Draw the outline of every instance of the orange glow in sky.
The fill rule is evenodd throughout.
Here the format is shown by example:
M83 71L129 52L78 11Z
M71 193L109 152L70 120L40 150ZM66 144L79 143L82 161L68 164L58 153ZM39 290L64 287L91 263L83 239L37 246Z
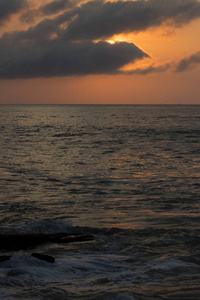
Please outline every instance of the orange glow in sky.
M163 0L98 2L100 1L53 1L13 0L13 6L3 12L0 16L0 74L1 104L20 103L59 103L138 104L154 103L159 104L166 103L200 104L200 87L199 83L200 73L200 1L196 0ZM0 9L7 4L6 0L0 0ZM195 10L197 15L192 14Z

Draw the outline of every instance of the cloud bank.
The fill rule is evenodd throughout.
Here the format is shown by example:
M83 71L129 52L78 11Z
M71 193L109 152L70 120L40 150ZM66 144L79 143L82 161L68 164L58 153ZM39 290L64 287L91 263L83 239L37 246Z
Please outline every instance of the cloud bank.
M71 0L56 0L58 1L54 1L47 4L41 7L41 10L43 14L48 15L57 13L62 10L69 6L70 7L72 5L70 1Z
M179 61L179 62L176 67L176 72L181 72L193 69L195 67L200 64L200 51L196 52L198 53L193 54L190 56Z
M144 31L150 28L158 27L167 22L170 27L182 26L200 17L200 2L197 0L148 0L107 2L100 0L85 2L66 0L47 1L36 9L31 9L29 1L29 9L21 16L21 20L28 22L33 21L38 15L41 21L24 30L12 32L4 32L0 39L0 78L20 78L85 75L92 74L117 74L122 73L121 68L128 64L150 56L143 50L142 50L133 43L121 42L110 45L105 40L119 33L136 32ZM25 8L26 0L0 0L0 23L14 13L18 12L21 8ZM181 60L176 66L176 71L181 72L199 64L199 52ZM167 64L162 66L151 66L145 69L137 69L126 73L133 74L133 73L142 75L159 72L163 72L171 68L171 64Z
M105 2L101 1L91 1L82 6L77 12L76 18L71 21L66 31L66 36L71 39L95 39L112 36L112 35L127 32L134 32L143 31L150 28L159 26L167 21L171 21L174 25L179 26L183 25L195 19L200 17L200 3L195 0L151 0L147 1L143 0L137 1L129 1Z
M28 23L35 21L33 20L41 16L47 16L59 13L61 10L61 12L66 9L69 8L71 8L75 6L75 1L69 0L55 0L57 1L50 2L46 4L42 5L37 9L30 10L25 13L21 16L21 21Z
M0 25L13 14L17 13L18 11L24 7L25 7L26 1L24 0L0 0Z
M1 60L0 77L9 79L16 78L50 77L55 76L87 75L90 74L116 74L121 67L129 62L149 56L132 43L117 43L112 45L108 43L104 42L93 43L89 42L73 43L64 41L59 43L59 45L54 41L50 41L39 45L24 44L20 46L10 47L4 46L0 44L0 54Z
M153 64L145 68L138 68L128 71L124 71L124 74L132 74L145 75L153 73L162 73L167 71L170 70L173 72L183 72L191 70L200 65L200 51L197 52L176 62L174 62L158 65L157 66Z

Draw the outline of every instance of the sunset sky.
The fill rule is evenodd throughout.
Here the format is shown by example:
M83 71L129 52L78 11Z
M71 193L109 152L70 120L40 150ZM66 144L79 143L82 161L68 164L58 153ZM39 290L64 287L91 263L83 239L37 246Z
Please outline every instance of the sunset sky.
M200 104L200 0L138 0L126 1L48 0L0 0L0 104L77 104L81 103L94 104Z

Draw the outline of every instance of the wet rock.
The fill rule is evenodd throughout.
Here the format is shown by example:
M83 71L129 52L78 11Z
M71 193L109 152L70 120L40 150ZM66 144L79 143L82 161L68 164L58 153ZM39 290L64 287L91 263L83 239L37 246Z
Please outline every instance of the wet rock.
M89 235L72 235L74 236L63 237L58 240L58 243L63 243L78 242L89 241L94 240L93 236Z
M0 263L3 262L10 260L11 256L5 255L1 255L0 258Z
M25 249L37 246L41 244L48 243L65 243L78 242L89 241L94 239L93 236L89 235L75 234L59 233L55 233L57 234L19 234L7 235L1 234L0 237L0 249L19 250L25 250Z
M55 258L52 256L39 253L33 253L30 255L36 258L50 263L54 263L55 262Z

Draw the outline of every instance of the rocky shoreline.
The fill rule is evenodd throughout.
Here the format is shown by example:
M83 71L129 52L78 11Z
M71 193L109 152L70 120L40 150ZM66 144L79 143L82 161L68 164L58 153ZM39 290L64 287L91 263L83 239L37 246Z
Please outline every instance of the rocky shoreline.
M85 235L77 233L73 234L65 233L57 233L55 234L1 234L0 237L0 250L12 250L14 251L25 250L47 243L57 243L61 244L61 243L84 242L94 240L94 237L91 235ZM51 263L55 262L55 258L52 256L35 252L30 255L38 259L46 261ZM0 258L0 263L3 262L7 261L13 256L9 255L1 255Z

